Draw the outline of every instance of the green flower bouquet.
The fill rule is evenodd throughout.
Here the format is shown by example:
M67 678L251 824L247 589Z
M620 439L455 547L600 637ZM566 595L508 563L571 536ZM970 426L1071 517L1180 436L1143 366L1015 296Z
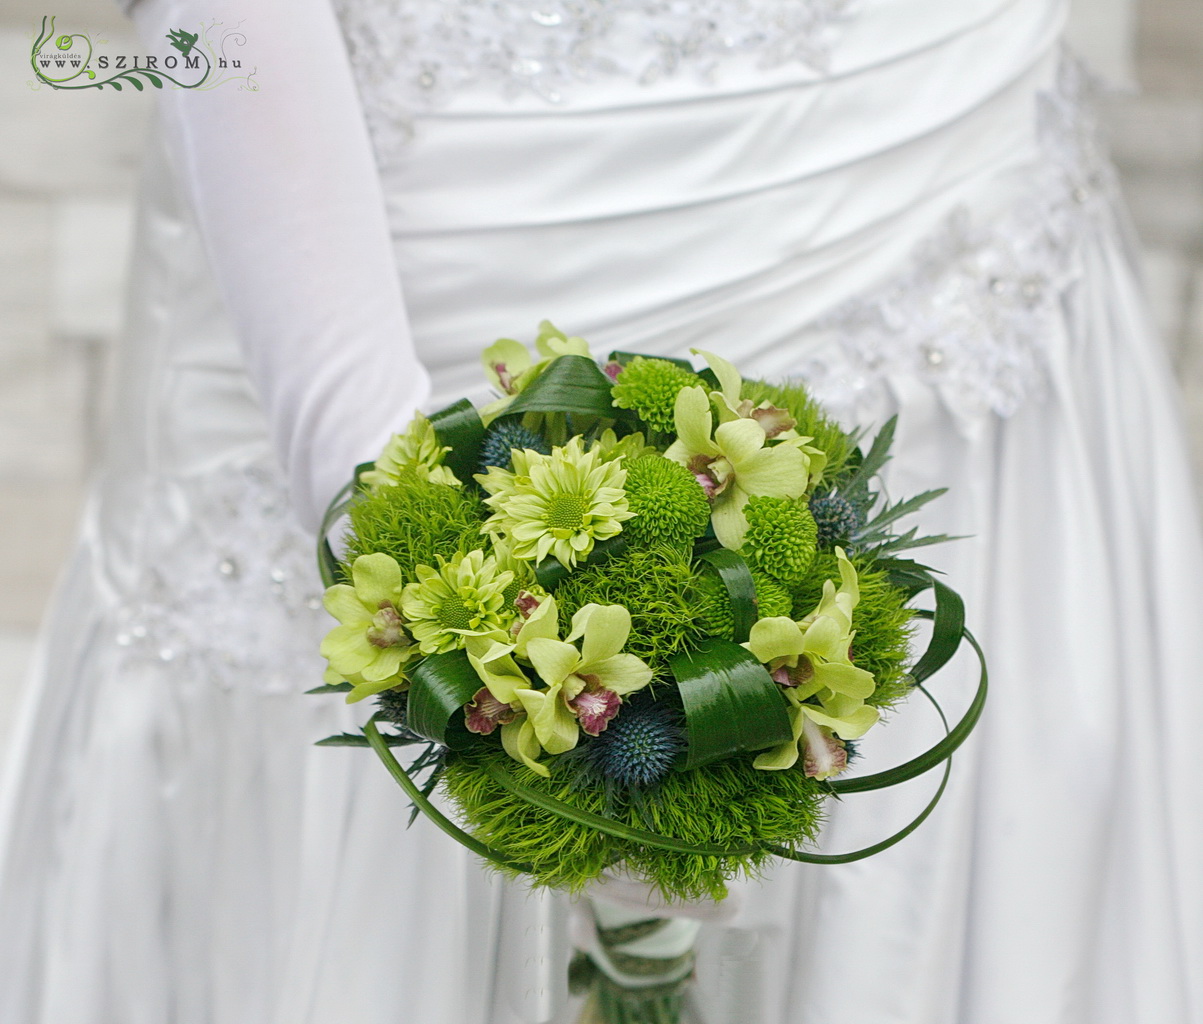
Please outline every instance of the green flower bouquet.
M968 634L959 597L903 551L942 540L895 526L942 491L891 504L873 485L890 452L892 420L866 445L831 421L800 384L745 380L730 363L708 352L700 372L687 361L614 353L600 366L585 343L543 323L534 349L504 338L485 350L484 363L500 397L479 410L466 400L411 423L373 463L362 466L328 511L319 550L328 610L338 622L321 645L329 666L322 692L376 703L362 733L329 737L323 744L371 746L420 813L503 871L528 875L537 883L575 891L614 867L644 880L671 900L722 899L727 881L777 858L828 864L866 857L902 839L930 813L947 782L951 754L974 727L986 695L986 670L969 710L931 750L888 772L844 777L862 737L892 708L948 661ZM868 849L842 854L813 853L827 798L897 784L942 765L945 773L935 798L913 823ZM911 643L917 618L933 619L927 651L912 664ZM337 559L327 537L345 522L344 557ZM929 591L933 609L915 610L914 600ZM403 766L392 751L413 747Z

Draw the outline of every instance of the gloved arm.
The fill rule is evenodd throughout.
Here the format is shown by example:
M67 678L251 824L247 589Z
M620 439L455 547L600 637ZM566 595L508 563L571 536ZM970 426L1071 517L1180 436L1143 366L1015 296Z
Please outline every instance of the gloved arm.
M181 27L191 33L214 18L245 33L242 74L254 64L259 91L246 91L229 82L206 91L166 88L158 95L168 145L199 223L212 268L240 338L250 376L266 412L273 442L287 473L298 513L311 529L355 464L375 457L392 431L401 429L429 393L429 377L417 358L409 331L373 155L337 22L327 0L257 0L252 4L215 0L138 0L129 9L148 52L163 52L167 32Z

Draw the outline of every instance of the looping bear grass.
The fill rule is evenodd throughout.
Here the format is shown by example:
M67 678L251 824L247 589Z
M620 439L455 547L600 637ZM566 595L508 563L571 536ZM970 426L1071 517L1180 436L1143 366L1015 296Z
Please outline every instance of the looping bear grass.
M769 772L753 769L751 757L732 758L687 772L671 772L655 790L610 806L602 789L579 787L577 770L562 759L548 759L549 780L517 765L498 748L478 748L448 755L441 785L457 809L462 823L475 837L518 860L532 863L534 883L578 892L602 871L618 865L656 887L671 900L723 899L726 894L726 880L737 875L757 876L773 855L760 851L731 857L697 856L638 846L517 800L486 771L496 762L525 784L579 808L675 839L704 845L737 848L769 843L796 849L813 843L822 825L823 785L807 777L800 768Z

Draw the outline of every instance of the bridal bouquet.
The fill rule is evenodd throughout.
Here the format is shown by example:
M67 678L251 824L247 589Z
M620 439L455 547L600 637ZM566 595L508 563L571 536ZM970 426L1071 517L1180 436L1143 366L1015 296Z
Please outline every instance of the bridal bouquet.
M320 552L328 610L338 622L321 645L329 666L324 691L376 702L362 733L331 737L322 743L371 746L421 811L455 838L506 871L526 873L539 883L575 891L616 865L674 899L723 898L726 880L776 857L824 863L864 857L901 839L929 813L944 786L917 820L869 849L834 856L811 853L829 796L893 785L942 764L973 727L985 697L985 672L972 708L933 749L890 772L844 778L860 741L892 707L945 663L965 636L961 600L901 551L947 538L896 531L897 522L943 492L934 490L894 504L875 491L875 475L889 457L893 422L866 448L827 417L801 384L745 380L729 362L705 351L700 372L687 361L616 353L600 366L585 343L543 323L533 353L517 340L501 339L484 352L483 363L500 397L480 410L465 399L429 417L418 415L373 464L362 465L328 512ZM927 653L912 665L910 647L917 615L934 619ZM342 561L324 537L348 519ZM932 589L935 610L914 611L913 599ZM391 752L396 747L416 748L404 767Z

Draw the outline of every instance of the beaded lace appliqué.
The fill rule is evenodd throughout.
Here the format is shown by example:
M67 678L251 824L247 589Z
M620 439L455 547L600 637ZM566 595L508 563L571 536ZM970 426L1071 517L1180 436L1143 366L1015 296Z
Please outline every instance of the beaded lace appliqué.
M294 522L285 487L278 470L266 461L245 466L228 466L193 482L171 482L148 520L152 534L143 555L144 568L129 600L117 610L115 640L128 660L157 663L222 687L239 686L269 693L295 693L320 679L323 664L316 654L319 638L331 623L321 604L322 589L316 568L313 540ZM186 518L179 524L175 517L182 511Z
M581 83L619 77L647 85L686 72L708 82L720 77L724 63L742 56L767 69L795 63L821 72L855 0L335 0L370 125L375 135L407 126L412 113L437 105L465 86L484 86L508 98L531 93L552 104L563 102Z
M1026 197L1002 216L980 225L965 208L955 211L936 234L919 247L902 273L883 287L843 304L812 326L835 340L834 348L802 369L801 375L812 383L816 396L838 414L852 418L861 402L890 378L917 377L938 390L948 408L969 417L991 411L1008 417L1044 385L1048 341L1063 332L1062 295L1077 277L1077 246L1093 220L1109 211L1119 195L1114 173L1099 143L1100 132L1091 101L1092 86L1082 66L1066 54L1061 63L1056 89L1038 97L1038 134L1046 161Z

